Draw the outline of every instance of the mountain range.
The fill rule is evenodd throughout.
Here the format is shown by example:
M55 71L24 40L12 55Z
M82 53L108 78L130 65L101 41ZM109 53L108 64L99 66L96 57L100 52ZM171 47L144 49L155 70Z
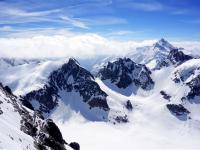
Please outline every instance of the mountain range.
M57 150L72 149L78 150L80 145L81 149L94 150L103 149L107 150L112 149L124 149L128 150L137 149L186 149L191 150L200 148L199 140L200 136L200 60L197 56L193 56L185 53L185 49L176 47L171 44L165 39L161 39L151 46L140 47L127 54L122 54L122 57L111 56L100 59L98 58L93 67L89 69L87 64L81 64L74 58L40 59L19 59L1 58L0 61L0 99L0 148L5 149L53 149ZM119 141L115 135L120 137L120 133L124 139L119 143L115 143ZM65 140L65 139L78 141L69 144ZM99 138L92 138L95 134ZM86 133L90 135L86 139ZM138 144L132 144L135 140Z

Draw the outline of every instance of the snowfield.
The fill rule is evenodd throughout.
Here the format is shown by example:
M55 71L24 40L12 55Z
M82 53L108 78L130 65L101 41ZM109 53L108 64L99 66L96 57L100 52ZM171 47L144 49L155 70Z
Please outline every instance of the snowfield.
M114 150L112 149L119 150L125 149L128 150L134 150L132 149L142 150L198 150L200 145L199 142L199 133L189 127L189 124L185 124L181 123L178 126L174 124L170 127L162 126L152 120L147 120L139 119L129 123L124 125L115 125L99 122L81 122L76 119L64 123L60 123L58 120L57 123L62 132L65 139L75 140L80 143L82 150ZM135 118L144 117L144 116L140 114L134 114ZM172 125L167 123L170 120L163 120L163 124ZM145 115L149 114L144 114Z

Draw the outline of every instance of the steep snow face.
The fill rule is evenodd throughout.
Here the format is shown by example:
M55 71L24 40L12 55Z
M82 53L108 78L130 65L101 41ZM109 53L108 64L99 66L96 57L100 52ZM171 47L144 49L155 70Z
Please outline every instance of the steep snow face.
M22 118L18 112L15 106L18 105L14 97L9 95L3 88L4 87L0 86L0 149L11 150L13 149L18 150L26 149L29 150L35 150L34 145L34 139L30 136L26 134L20 130L21 126L20 120L21 122Z
M163 38L161 39L156 43L154 45L154 49L160 51L168 51L168 52L173 49L175 49L175 47L166 40Z
M185 102L185 101L189 101L191 105L194 104L200 104L200 99L199 101L200 95L200 81L200 59L193 59L189 61L188 61L185 63L184 63L178 67L176 69L173 74L172 78L177 84L181 84L185 86L189 89L187 93L182 97L182 101Z
M173 80L177 83L182 82L186 84L198 76L200 72L199 73L200 65L200 59L194 59L187 61L188 62L182 64L182 65L179 66L175 69L173 75L175 76L172 76Z
M132 93L129 94L136 93L139 87L145 90L151 90L153 87L154 83L150 77L151 71L147 69L145 65L138 64L134 63L131 59L127 58L120 58L113 62L109 62L104 66L100 69L96 76L100 78L102 80L109 85L111 85L110 88L115 89L111 87L113 83L117 88L124 89L132 87L132 88L128 90L132 90ZM109 82L112 84L108 84Z

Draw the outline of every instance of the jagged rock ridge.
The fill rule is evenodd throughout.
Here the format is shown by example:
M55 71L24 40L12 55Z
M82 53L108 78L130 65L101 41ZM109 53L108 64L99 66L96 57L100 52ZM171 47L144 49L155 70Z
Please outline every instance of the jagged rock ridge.
M58 102L58 100L63 98L63 101L68 101L68 99L63 97L60 93L60 92L69 93L75 92L76 93L82 98L82 102L84 102L88 107L88 111L95 109L99 109L107 114L109 110L109 107L106 100L107 94L101 90L99 86L94 80L94 78L92 74L88 71L81 67L75 59L69 59L68 63L63 64L62 67L56 70L51 73L48 79L48 83L44 85L44 87L38 90L33 91L29 93L24 96L25 101L24 103L30 102L31 103L34 101L38 101L40 106L38 107L40 108L33 108L39 110L40 112L48 114L53 109L57 106ZM100 117L103 120L107 120L106 116L102 113ZM74 99L75 102L78 99Z
M140 87L145 90L151 90L153 87L154 83L150 76L151 72L145 65L139 64L134 63L131 59L127 58L120 58L113 62L109 62L104 66L100 69L96 76L100 78L102 80L109 80L118 87L121 88L126 88L130 85L133 84L137 87Z

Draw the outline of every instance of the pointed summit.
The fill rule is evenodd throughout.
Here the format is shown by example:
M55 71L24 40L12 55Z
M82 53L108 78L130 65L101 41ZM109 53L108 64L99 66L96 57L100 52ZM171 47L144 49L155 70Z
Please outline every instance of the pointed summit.
M76 63L74 64L79 64L79 62L74 58L69 58L69 59L68 63L72 64Z
M162 38L157 42L164 43L170 43L168 41L163 38Z
M176 48L166 40L163 38L162 37L159 41L154 44L154 48L159 48L157 49L161 50L169 51Z
M77 60L73 58L69 58L68 62L67 62L61 66L63 67L59 68L65 73L69 71L69 70L76 69L74 70L79 70L79 68L82 68Z
M73 66L79 65L78 66L80 65L78 61L74 58L69 58L68 63L66 64Z

